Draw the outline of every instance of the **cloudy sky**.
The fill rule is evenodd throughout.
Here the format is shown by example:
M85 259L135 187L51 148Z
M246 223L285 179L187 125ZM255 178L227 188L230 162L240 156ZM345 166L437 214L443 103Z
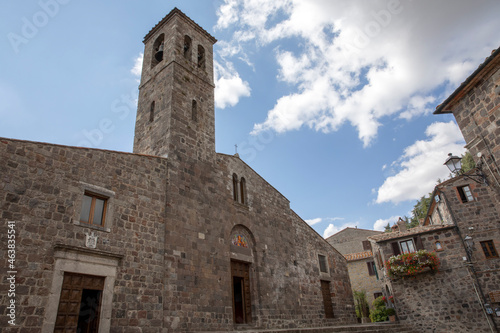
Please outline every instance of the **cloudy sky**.
M432 112L500 43L500 2L495 0L459 1L454 0L432 1L234 0L113 1L39 0L3 2L0 14L0 136L4 137L123 151L132 151L138 81L145 34L174 7L178 7L216 38L215 53L216 144L218 152L233 154L237 143L239 156L290 200L292 208L325 238L347 226L381 230L400 216L409 215L416 199L432 191L437 180L449 176L443 163L448 153L463 154L464 140L451 115L433 116Z

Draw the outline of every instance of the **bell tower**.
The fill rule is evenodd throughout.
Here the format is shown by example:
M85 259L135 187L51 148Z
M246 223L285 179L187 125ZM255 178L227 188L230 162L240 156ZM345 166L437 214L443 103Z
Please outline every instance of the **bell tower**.
M212 162L215 154L213 48L217 40L178 9L174 9L160 21L144 38L145 48L138 103L133 152L143 154L167 157L179 160L191 159Z

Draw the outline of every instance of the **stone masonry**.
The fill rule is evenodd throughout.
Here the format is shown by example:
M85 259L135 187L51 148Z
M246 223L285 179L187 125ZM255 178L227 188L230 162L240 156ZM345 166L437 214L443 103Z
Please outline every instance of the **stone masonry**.
M376 294L382 294L382 288L378 278L378 273L376 269L370 273L368 266L373 264L374 260L371 248L371 244L366 237L381 234L381 232L372 230L353 228L348 227L329 237L326 240L346 257L348 270L351 283L352 289L356 291L365 291L367 296L367 300L370 306L371 306Z
M391 233L370 237L376 254L380 251L382 260L386 260L394 254L392 243L419 237L421 241L422 248L431 251L436 250L436 242L441 242L442 250L436 252L441 264L437 272L425 272L410 278L389 279L385 270L382 281L389 285L394 296L397 315L401 322L410 325L419 332L433 332L437 333L456 332L491 332L478 297L473 288L474 279L463 259L466 254L454 225L437 225L435 226L417 227L408 231Z
M176 8L147 33L133 153L127 153L0 138L0 212L2 229L0 243L7 244L7 223L15 222L16 248L16 309L15 326L8 324L7 294L10 284L6 270L0 271L0 326L6 332L53 332L55 327L80 324L78 299L75 307L64 305L67 287L85 293L91 287L68 286L71 277L103 281L98 299L100 309L93 321L100 332L181 332L320 327L350 324L356 322L346 259L291 210L289 201L238 157L215 153L212 48L215 39ZM85 193L92 193L106 201L105 216L102 226L79 221ZM0 265L7 268L6 247L0 250ZM163 56L156 56L161 45Z
M475 72L470 75L445 101L436 108L435 114L452 113L467 143L466 147L471 153L477 165L483 165L483 171L490 183L500 195L500 48L497 48L478 68Z

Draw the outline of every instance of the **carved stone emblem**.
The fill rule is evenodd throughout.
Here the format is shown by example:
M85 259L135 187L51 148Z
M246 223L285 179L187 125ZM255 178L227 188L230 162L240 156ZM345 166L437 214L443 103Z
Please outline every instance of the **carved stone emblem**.
M89 233L91 234L85 233L86 237L85 246L89 248L93 248L95 249L97 245L97 242L98 236L94 234L94 232Z

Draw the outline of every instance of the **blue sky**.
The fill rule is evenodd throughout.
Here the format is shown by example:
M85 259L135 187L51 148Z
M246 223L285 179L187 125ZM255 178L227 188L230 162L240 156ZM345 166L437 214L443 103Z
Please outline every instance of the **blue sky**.
M219 40L215 46L216 110L216 150L233 155L237 143L240 157L291 201L291 207L322 236L327 236L347 226L378 229L404 215L409 215L416 199L432 191L437 179L447 177L448 171L442 164L449 153L462 154L464 142L452 116L433 116L432 112L500 43L500 1L430 1L232 0L116 1L41 0L3 2L0 16L0 136L12 138L123 151L132 150L140 62L145 34L173 8L177 7Z

